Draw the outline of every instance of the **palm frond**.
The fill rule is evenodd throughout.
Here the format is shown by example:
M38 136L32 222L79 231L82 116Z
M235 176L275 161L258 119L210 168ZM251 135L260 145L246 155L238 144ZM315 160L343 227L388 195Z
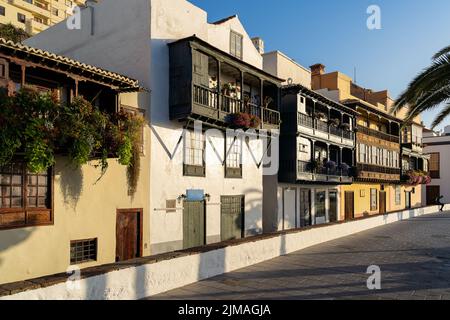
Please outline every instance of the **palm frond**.
M444 121L446 117L448 117L450 114L450 103L447 103L446 105L439 115L437 116L432 125L432 129L434 129Z
M442 56L446 54L450 53L450 46L446 47L441 50L433 56L433 60L439 59Z

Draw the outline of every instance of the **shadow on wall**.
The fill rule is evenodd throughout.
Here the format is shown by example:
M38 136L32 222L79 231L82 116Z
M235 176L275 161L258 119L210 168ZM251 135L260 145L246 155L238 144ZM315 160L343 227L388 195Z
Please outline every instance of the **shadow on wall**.
M251 236L261 234L263 231L262 226L263 209L262 194L261 190L257 189L246 189L244 192L246 198L245 213L244 212L245 222L246 234L246 236ZM247 225L247 223L251 218L251 223Z
M55 174L60 175L60 181L61 191L63 195L64 200L64 204L68 207L75 209L80 198L82 192L83 186L83 173L81 168L75 168L66 163L63 167L56 170Z
M26 229L18 229L5 231L1 231L0 234L0 267L3 263L3 259L1 256L2 253L7 250L27 240L32 234L35 230L35 228L28 228Z

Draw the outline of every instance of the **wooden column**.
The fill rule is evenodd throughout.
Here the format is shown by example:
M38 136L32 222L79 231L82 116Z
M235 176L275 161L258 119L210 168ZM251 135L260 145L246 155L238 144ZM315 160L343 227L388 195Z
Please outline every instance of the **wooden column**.
M26 67L25 65L21 65L21 86L23 89L26 83Z
M221 61L217 59L216 61L217 63L217 99L216 104L218 116L218 119L220 119L221 103L222 99L221 94Z
M260 100L261 107L260 105L261 115L261 128L263 127L264 119L264 80L262 79L260 79Z

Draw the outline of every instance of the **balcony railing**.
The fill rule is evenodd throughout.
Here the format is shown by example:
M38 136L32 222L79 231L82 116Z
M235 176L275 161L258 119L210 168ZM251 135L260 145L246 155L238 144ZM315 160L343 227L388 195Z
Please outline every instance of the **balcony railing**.
M392 135L379 131L375 130L362 126L358 125L357 127L359 132L360 132L366 135L374 137L391 142L398 143L400 143L400 138L401 137Z
M225 113L232 114L241 112L256 116L261 119L262 124L268 124L276 126L280 125L280 113L277 111L259 106L251 103L247 103L239 99L222 94L219 95L217 91L213 90L197 85L193 85L193 102L202 106L217 110Z
M303 174L307 173L322 175L344 177L349 177L349 169L344 169L337 167L333 169L323 167L313 170L310 165L310 162L307 162L299 160L297 165L297 169L299 174Z
M352 131L344 130L335 126L331 125L307 115L302 113L298 113L298 125L301 126L317 130L324 133L328 133L332 135L337 137L341 137L348 140L354 140L354 134Z
M358 164L358 169L359 171L379 173L383 174L400 175L401 173L401 169L399 168L391 168L382 166L374 165L362 164Z

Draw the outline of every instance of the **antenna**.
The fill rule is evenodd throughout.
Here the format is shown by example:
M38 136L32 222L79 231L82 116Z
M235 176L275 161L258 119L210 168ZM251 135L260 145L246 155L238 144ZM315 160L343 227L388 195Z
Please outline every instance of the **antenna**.
M354 83L357 84L357 69L358 68L354 67Z

